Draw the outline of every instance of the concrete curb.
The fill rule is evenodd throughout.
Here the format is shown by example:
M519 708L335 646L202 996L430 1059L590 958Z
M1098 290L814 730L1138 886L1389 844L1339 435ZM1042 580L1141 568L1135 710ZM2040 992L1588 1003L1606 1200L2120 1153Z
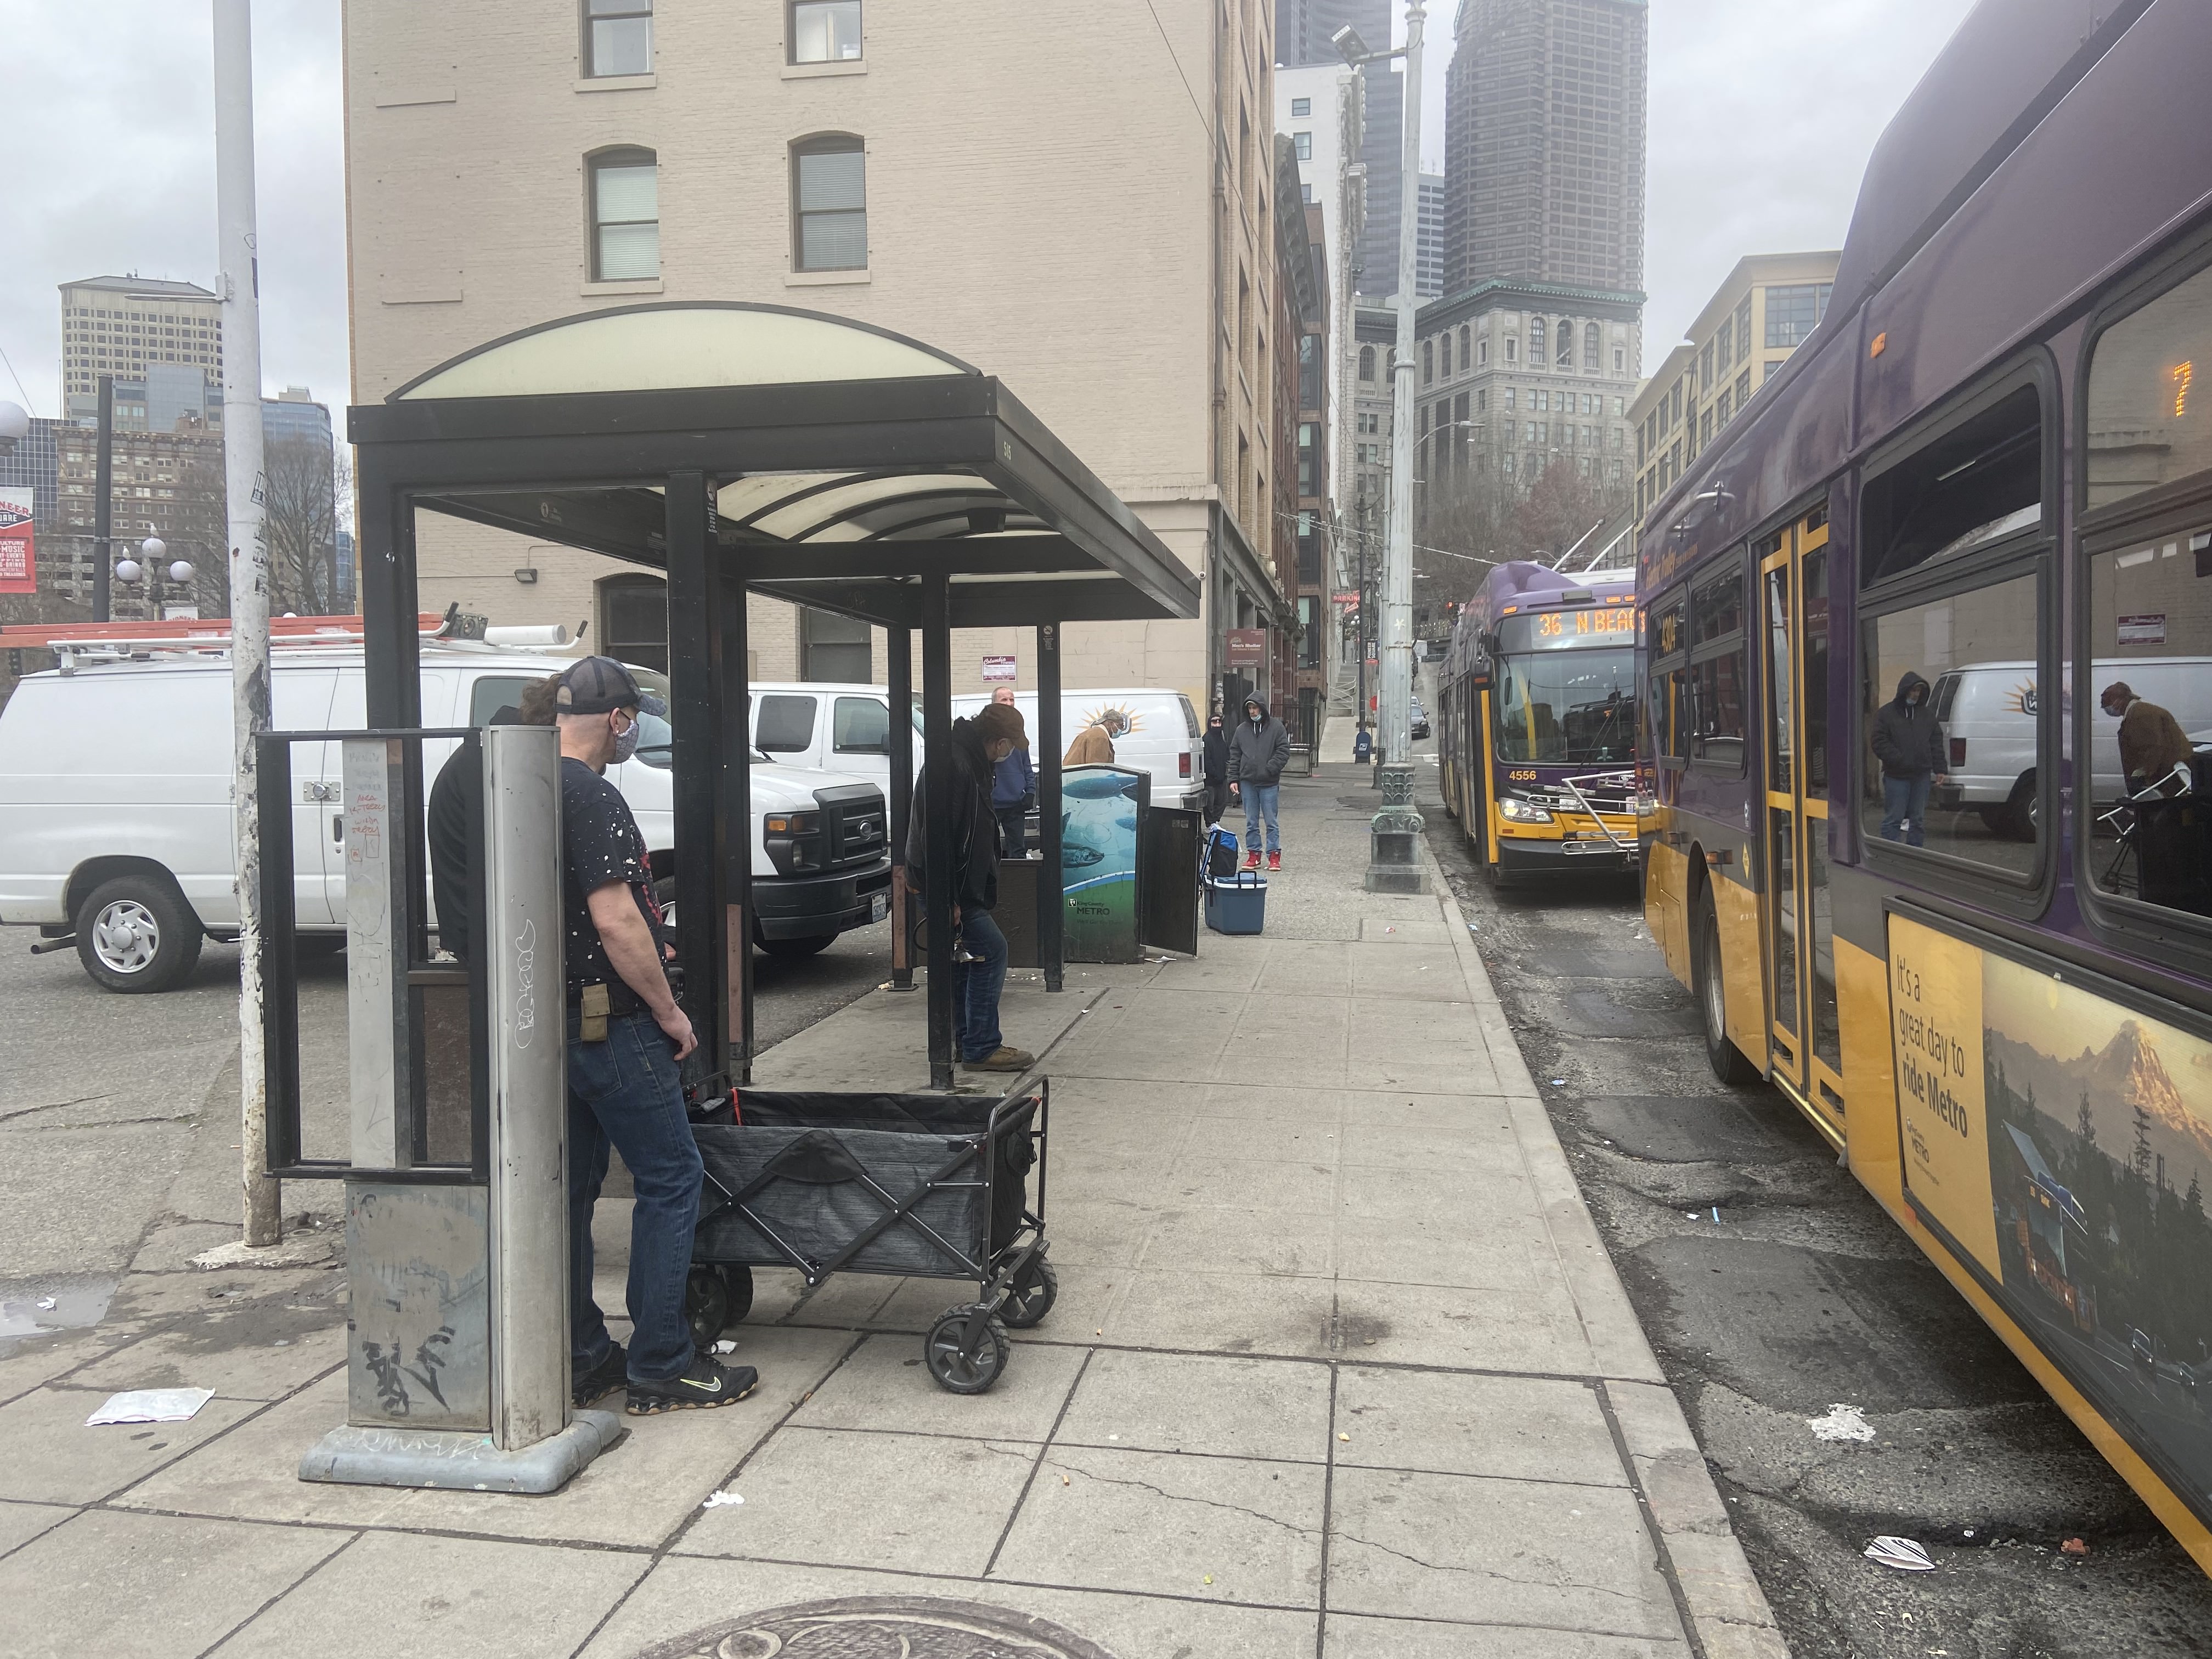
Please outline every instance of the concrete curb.
M1486 1047L1507 1096L1517 1142L1604 1382L1597 1387L1637 1486L1664 1575L1672 1587L1694 1652L1708 1659L1789 1659L1789 1648L1734 1531L1727 1510L1676 1398L1656 1361L1585 1202L1466 921L1425 831L1419 847Z

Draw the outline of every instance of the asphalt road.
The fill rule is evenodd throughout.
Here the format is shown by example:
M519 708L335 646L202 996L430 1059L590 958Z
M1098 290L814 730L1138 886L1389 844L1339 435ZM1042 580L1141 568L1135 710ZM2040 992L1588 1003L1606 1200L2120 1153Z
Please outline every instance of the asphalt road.
M1798 1659L2173 1659L2212 1652L2212 1585L1776 1090L1722 1086L1707 1067L1693 1005L1648 938L1633 878L1588 877L1496 893L1472 865L1423 765L1432 844L1464 910L1625 1285L1734 1514L1742 1542ZM1917 1539L1940 1563L1936 1573L1899 1574L1860 1556L1879 1534ZM1808 1425L1838 1404L1857 1407L1875 1432L1872 1442L1822 1441ZM2089 1545L2086 1558L2058 1548L2074 1536Z

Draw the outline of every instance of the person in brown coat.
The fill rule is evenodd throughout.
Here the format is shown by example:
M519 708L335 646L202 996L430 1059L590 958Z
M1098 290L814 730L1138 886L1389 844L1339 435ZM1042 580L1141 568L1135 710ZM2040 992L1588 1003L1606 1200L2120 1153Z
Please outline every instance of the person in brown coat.
M1077 734L1064 756L1062 765L1114 764L1115 758L1113 739L1128 728L1127 719L1120 711L1109 708L1100 714L1097 721Z
M2186 766L2193 753L2191 744L2169 710L2137 696L2124 681L2111 684L2100 695L2100 705L2106 713L2120 720L2118 738L2124 787L2131 793L2164 783L2177 765Z

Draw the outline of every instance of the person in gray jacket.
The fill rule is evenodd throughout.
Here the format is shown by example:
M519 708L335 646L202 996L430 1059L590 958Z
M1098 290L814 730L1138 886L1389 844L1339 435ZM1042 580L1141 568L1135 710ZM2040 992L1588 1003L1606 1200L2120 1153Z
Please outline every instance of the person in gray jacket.
M1245 717L1230 733L1228 746L1228 777L1231 792L1243 801L1245 817L1246 870L1260 868L1263 823L1267 869L1277 872L1282 867L1279 821L1279 780L1290 757L1291 741L1285 724L1272 715L1256 696L1245 701Z

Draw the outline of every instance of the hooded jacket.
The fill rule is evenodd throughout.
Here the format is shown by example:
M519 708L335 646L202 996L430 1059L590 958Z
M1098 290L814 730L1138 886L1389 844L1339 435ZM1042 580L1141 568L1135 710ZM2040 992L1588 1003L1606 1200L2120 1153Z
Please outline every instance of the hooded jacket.
M1111 737L1103 724L1095 723L1078 733L1065 754L1062 764L1067 766L1115 763L1115 755Z
M1948 760L1943 736L1927 696L1928 682L1916 672L1908 670L1899 681L1895 697L1876 712L1872 735L1872 748L1886 777L1908 780L1945 771ZM1924 695L1917 705L1908 700L1916 688Z
M1277 786L1290 757L1291 742L1286 726L1269 713L1264 703L1252 699L1260 710L1260 720L1240 719L1230 732L1228 744L1228 781L1263 789Z
M947 792L952 842L951 893L955 904L987 911L995 908L1000 830L991 803L993 769L972 719L954 721L948 756L942 768L932 758L915 778L905 859L911 885L918 891L927 891L927 803L930 792L941 785Z
M1203 781L1210 786L1223 786L1227 781L1229 734L1225 720L1220 727L1208 724L1203 737Z

